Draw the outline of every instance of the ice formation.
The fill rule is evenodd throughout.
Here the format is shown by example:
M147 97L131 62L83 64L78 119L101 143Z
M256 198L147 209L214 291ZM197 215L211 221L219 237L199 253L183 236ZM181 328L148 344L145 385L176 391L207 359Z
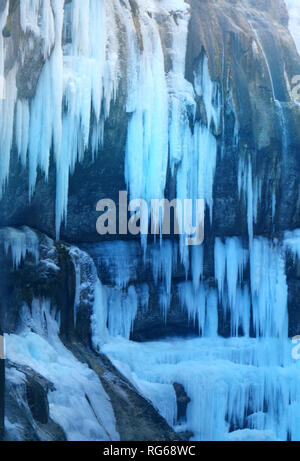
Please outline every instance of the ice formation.
M174 382L181 383L192 400L187 409L187 423L177 427L173 424L178 431L190 430L194 433L193 440L228 440L232 439L249 440L300 440L300 428L297 416L299 409L299 401L300 377L298 365L291 357L291 344L287 342L283 345L281 341L273 339L259 341L247 338L227 339L210 337L199 339L177 339L151 343L138 344L121 340L112 342L104 346L103 350L123 372L127 374L152 401L168 421L176 420L176 412L172 403ZM168 387L169 391L167 399L156 390L158 385ZM170 405L165 405L166 400Z
M1 125L0 142L3 158L1 163L0 180L2 192L9 174L10 153L14 140L22 166L29 166L29 199L34 194L39 168L48 179L50 161L52 153L56 164L56 232L58 238L61 225L67 218L69 176L88 150L97 155L103 144L104 123L110 112L111 101L116 97L120 78L126 78L127 84L126 110L129 116L125 164L125 177L132 198L155 199L164 199L168 162L173 172L175 165L180 165L177 180L177 198L204 198L212 213L212 191L216 161L217 146L213 131L218 130L220 122L220 104L218 87L210 78L207 59L204 55L195 78L194 86L185 79L185 53L189 16L189 6L183 0L169 1L137 1L140 36L136 31L136 25L129 2L89 0L85 2L77 0L64 4L63 0L41 2L37 0L22 4L20 15L21 26L24 32L41 41L45 61L38 82L35 96L32 101L18 98L16 83L16 69L12 69L6 77L7 96L0 103L0 114L5 123ZM165 68L165 53L157 19L161 14L166 17L173 47L169 50L171 63L170 69ZM195 115L195 93L203 98L208 123L197 122L193 134L188 120ZM121 22L126 34L126 68L121 68L122 53L116 21ZM4 74L5 47L2 35L0 41L0 75ZM1 15L1 24L3 29L7 18L7 8ZM194 180L189 181L190 174Z
M9 173L10 153L14 137L19 155L24 166L28 163L29 169L29 198L34 192L39 167L44 174L46 181L49 173L50 158L52 151L56 162L57 178L56 205L56 228L58 236L62 220L66 219L67 213L69 174L73 172L77 161L81 161L89 146L96 155L102 142L104 121L109 113L110 103L116 94L118 75L118 44L115 37L114 16L114 7L106 1L89 0L84 2L77 0L66 4L64 9L64 0L21 2L20 17L21 26L24 32L33 35L34 39L42 42L45 62L38 83L35 96L31 102L17 98L16 79L16 72L13 68L6 77L6 98L0 101L0 118L6 122L1 124L0 137L3 160L1 164L0 180L2 191ZM1 33L0 44L0 74L4 75L5 48L3 44L4 39ZM6 23L7 9L1 15L1 31ZM15 130L13 129L15 105L16 111Z
M49 380L55 387L54 391L49 392L48 396L50 407L50 417L62 427L69 441L78 441L99 440L103 441L120 440L117 432L115 418L110 401L97 375L85 364L80 363L61 342L58 335L59 329L54 309L47 300L40 300L34 299L30 311L27 305L23 306L23 330L17 335L6 335L5 339L7 348L7 358L16 364L28 366Z
M300 256L299 230L286 233L282 242L254 236L251 246L247 248L242 240L236 237L215 240L215 288L201 280L201 254L199 264L190 268L189 280L178 285L178 295L182 307L188 311L189 319L199 326L199 338L166 340L142 344L129 341L127 335L121 334L119 338L109 338L101 349L112 359L115 364L153 404L172 426L180 432L188 430L193 432L193 440L300 440L300 428L297 418L300 400L299 387L299 367L292 354L293 345L288 336L288 287L286 277L286 262L289 254L295 262ZM174 382L182 384L192 402L188 405L186 422L178 423L173 386ZM159 285L158 273L162 281L170 272L170 258L166 257L161 261L157 256L158 247L150 250L147 262L154 268L154 281ZM219 322L224 319L219 317L219 306L230 319L231 337L226 339L218 336ZM176 270L181 259L173 260L172 271Z

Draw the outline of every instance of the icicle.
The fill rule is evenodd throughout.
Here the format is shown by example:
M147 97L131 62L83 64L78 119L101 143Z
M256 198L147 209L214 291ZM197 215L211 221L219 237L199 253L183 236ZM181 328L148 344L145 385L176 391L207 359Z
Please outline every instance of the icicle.
M201 122L196 122L194 128L194 134L191 133L189 126L188 111L188 106L192 107L190 102L191 96L188 100L189 105L187 106L183 123L184 129L180 135L182 139L182 157L180 166L177 175L177 197L182 200L187 198L196 199L204 199L210 211L210 217L212 222L213 198L213 187L217 156L217 142L215 137L212 133L213 126L218 130L220 123L220 103L219 90L217 85L210 80L207 58L205 55L203 61L194 77L194 84L197 95L202 97L205 105L207 120L207 127ZM179 215L178 220L183 219Z
M16 116L16 126L15 130L16 136L16 143L18 151L19 156L21 160L23 167L26 167L27 159L27 153L29 137L29 126L30 116L28 102L24 100L25 101L17 101Z
M215 267L215 278L218 284L219 298L222 299L223 295L225 279L226 257L225 247L222 242L219 238L215 238L215 249L214 253Z
M217 337L218 331L218 299L216 291L212 289L210 289L207 297L206 318L205 332L205 336L212 338Z
M203 283L200 284L198 289L195 293L193 286L191 282L186 282L179 285L178 289L180 302L185 309L188 313L189 318L193 323L194 327L198 321L199 335L203 335L205 331L205 327L206 323L208 324L206 313L207 295L207 291Z
M243 277L243 271L248 261L247 254L243 248L239 239L237 238L230 238L226 240L226 269L227 275L228 297L229 302L232 311L234 309L236 301L236 296L237 284L242 281Z
M250 299L248 286L246 284L242 289L239 285L237 288L236 295L236 302L234 308L235 309L231 309L231 335L236 337L239 336L239 329L241 328L244 335L248 337L250 332L250 308L251 304Z
M59 337L59 325L56 319L56 310L51 305L50 301L46 299L33 299L31 307L25 305L20 316L20 335L6 335L5 339L7 346L8 357L11 362L29 369L53 384L53 389L48 395L50 418L62 428L69 441L104 441L119 440L119 435L116 428L116 422L111 402L104 389L98 376L87 364L77 360L70 350L65 347ZM30 413L30 408L26 405L27 399L23 399L26 412Z
M107 321L108 313L106 289L99 280L96 267L92 259L89 254L75 247L71 247L69 254L72 259L75 272L75 289L74 312L74 326L77 327L78 313L80 308L86 309L89 311L91 302L93 299L93 308L91 318L92 341L95 349L99 349L104 342L108 339Z
M226 339L215 337L212 338L180 339L139 344L123 340L111 342L103 347L103 352L107 354L116 366L122 370L126 369L140 388L165 415L165 402L172 400L172 387L165 387L166 395L158 385L169 385L175 382L182 384L191 401L187 409L187 418L186 429L193 431L193 440L228 440L232 439L249 440L286 440L290 435L294 441L300 438L299 425L296 421L300 398L300 378L297 365L293 364L288 344L276 339L263 339L259 341L249 338L233 338ZM213 304L218 299L215 292Z
M249 246L251 247L253 238L254 230L254 222L256 221L257 217L258 204L260 200L261 196L261 189L259 185L259 180L253 180L251 157L247 162L243 159L239 159L238 178L238 188L240 196L244 198L246 202L247 210L247 219L249 242Z
M6 2L6 6L0 15L0 118L1 122L0 129L1 167L0 165L0 199L4 191L5 184L8 178L10 163L10 154L13 138L14 110L17 96L16 79L16 74L17 70L15 65L6 76L5 74L5 39L2 34L2 31L7 23L9 2Z
M107 325L108 313L107 296L106 289L97 277L94 287L94 293L93 314L91 320L92 334L92 338L93 344L96 350L99 350L100 348L107 340L109 334L108 332Z
M14 67L5 78L6 96L2 101L0 98L0 117L1 121L0 132L1 159L0 176L0 197L2 196L5 185L8 178L10 163L10 154L12 146L13 136L14 114L14 108L17 95L16 82L16 67Z
M237 237L227 238L224 245L218 237L215 242L215 277L218 285L219 297L225 313L229 307L231 319L231 328L235 335L238 335L239 326L243 328L244 334L249 334L250 302L247 298L247 292L246 288L242 288L243 277L243 273L248 261L248 252L243 247L241 242ZM227 282L227 294L224 293L225 275Z
M284 236L284 242L285 248L289 249L292 253L295 260L296 256L297 256L300 261L300 229L297 229L293 231L287 231Z
M292 36L294 38L295 44L297 48L299 56L300 56L300 15L299 2L296 0L285 0L289 15L289 29Z
M185 79L186 51L188 31L188 26L190 15L187 9L175 19L170 21L173 41L171 52L171 57L172 67L168 74L167 78L169 94L169 134L170 160L172 173L174 173L174 167L181 161L183 154L187 148L186 143L189 130L189 115L193 115L195 111L195 103L193 86Z

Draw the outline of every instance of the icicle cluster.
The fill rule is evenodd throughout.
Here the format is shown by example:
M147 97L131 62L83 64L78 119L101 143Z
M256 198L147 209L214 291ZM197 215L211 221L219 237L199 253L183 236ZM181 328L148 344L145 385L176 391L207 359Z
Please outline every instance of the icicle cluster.
M199 339L179 339L141 344L116 340L104 346L103 350L113 361L118 366L130 376L143 392L159 409L162 415L169 421L174 420L174 407L171 402L174 397L173 382L181 383L191 400L187 410L187 423L174 428L180 432L188 430L193 432L192 440L208 441L213 440L300 440L300 428L298 414L300 406L300 383L299 366L291 359L291 345L275 339L265 339L258 342L257 339L241 338L226 339L215 337ZM164 386L164 393L158 389Z
M114 5L103 0L74 0L64 5L64 0L33 0L20 3L20 19L22 31L35 40L40 40L43 45L43 51L45 62L39 78L35 96L32 101L18 99L16 85L16 66L6 76L6 98L0 101L0 117L3 122L0 129L0 141L2 156L0 175L0 184L2 192L9 174L10 152L14 139L22 164L29 167L29 198L34 193L37 177L38 167L48 178L51 152L53 152L57 170L56 211L56 231L58 237L62 221L67 218L69 176L74 170L76 162L82 160L84 153L90 148L95 155L102 143L104 119L108 116L111 102L116 95L119 68L118 61L118 44L116 36ZM0 33L0 75L4 75L5 40ZM7 21L7 8L1 15L1 31Z

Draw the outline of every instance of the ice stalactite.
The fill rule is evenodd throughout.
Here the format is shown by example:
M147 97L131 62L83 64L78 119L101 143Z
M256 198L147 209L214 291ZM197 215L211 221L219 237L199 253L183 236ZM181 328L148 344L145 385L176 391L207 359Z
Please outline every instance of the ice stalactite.
M250 248L252 245L254 234L254 224L257 223L259 207L261 203L262 195L262 180L253 173L252 161L250 157L246 160L240 157L238 167L238 189L240 198L243 199L246 206L247 214L247 226ZM273 189L271 198L272 220L274 220L276 209L276 198L275 189Z
M205 55L195 76L194 89L192 84L185 79L185 59L189 18L188 4L176 1L178 11L176 22L170 9L167 26L170 31L172 45L169 51L170 57L170 70L165 69L162 41L157 21L155 19L157 13L165 13L164 9L169 9L169 2L153 3L153 16L149 19L144 6L139 2L141 33L141 37L137 37L136 31L131 28L131 52L129 56L127 111L130 115L127 138L125 174L131 197L145 199L148 203L152 199L163 199L165 195L166 176L168 164L173 175L176 166L177 198L183 200L188 198L193 199L201 198L205 199L212 215L213 200L212 195L217 152L217 142L213 132L219 130L220 120L220 98L217 84L211 81L208 66L208 61ZM207 125L203 121L197 122L193 134L189 123L195 119L196 94L203 99L206 111ZM160 226L160 217L156 215L155 228ZM186 259L183 246L181 245L182 260ZM182 222L181 210L179 210L178 221Z
M173 382L181 383L191 400L188 408L186 429L193 431L195 439L204 440L300 438L299 424L296 420L300 405L299 374L291 358L288 340L288 288L285 264L287 249L295 258L300 256L299 231L287 233L283 242L255 236L254 228L262 195L262 182L256 175L249 155L239 161L238 189L246 204L249 245L238 237L216 238L214 248L214 275L205 281L205 256L203 247L187 248L181 238L179 243L163 240L144 249L144 259L137 242L117 242L94 245L93 249L105 281L100 281L93 259L82 250L67 247L74 266L76 287L74 310L75 327L82 309L90 309L93 348L108 354L153 403L171 425L176 422L176 401ZM2 155L0 185L4 188L9 174L10 152L14 139L21 164L29 167L29 196L34 194L39 170L48 178L52 153L56 169L56 234L58 239L62 222L67 218L69 176L88 151L95 157L103 143L104 127L121 78L126 80L126 108L128 123L124 172L131 198L149 200L165 198L168 169L175 178L177 199L205 199L212 223L214 201L213 192L220 131L225 122L222 118L221 87L212 78L209 59L203 50L197 62L192 83L185 79L185 59L189 19L189 5L181 0L136 0L136 12L128 0L74 0L68 3L61 0L31 0L21 4L20 19L23 32L41 40L44 63L32 102L18 98L15 66L6 76L6 98L0 101L0 142ZM32 314L24 317L25 329L21 335L8 337L13 361L32 365L35 370L54 379L58 391L51 397L53 419L61 423L69 437L104 438L117 437L112 413L106 396L93 373L77 362L62 345L58 337L58 325L51 315L50 302L33 299ZM129 341L139 309L144 313L148 310L151 290L155 291L165 323L174 296L198 330L200 338L137 345ZM0 238L16 269L27 254L39 261L38 242L33 231L5 229ZM284 108L278 94L264 41L251 23L257 51L269 76L272 95L281 131L283 155L287 153L288 135ZM238 146L238 123L230 91L226 100L235 116L233 147ZM96 410L103 406L110 425L109 435L98 428L102 416ZM73 386L67 371L71 369L92 405L82 398L77 385ZM0 33L0 74L4 72L5 52L4 39ZM231 338L218 337L221 318L224 324L228 321ZM169 45L167 51L161 31L162 17L168 32ZM86 413L86 433L81 434L77 422ZM272 218L276 217L276 192L272 190ZM146 283L140 284L140 271L148 271L147 277ZM1 28L6 24L8 9L1 13ZM201 101L201 114L196 118L197 101ZM174 274L178 269L180 282L174 282ZM36 319L44 313L44 320Z
M192 267L191 267L193 286L196 291L199 287L200 281L203 277L204 265L203 267L204 261L204 249L202 245L201 246L197 246L193 247L192 252Z
M85 245L83 251L79 251L80 257L77 262L78 272L84 268L84 261L88 260L89 264L92 269L92 279L89 275L90 286L93 286L92 280L96 281L95 294L95 298L92 321L93 341L96 348L106 341L110 334L113 337L122 336L129 339L132 332L134 322L139 308L144 312L148 311L149 297L149 287L147 283L137 283L139 270L138 264L141 251L139 244L136 242L119 242L106 242L102 244ZM106 278L105 282L101 283L98 277L93 258L99 271L106 273ZM90 252L94 258L87 256ZM158 279L160 280L160 273L158 269ZM82 287L85 289L85 282Z
M2 196L8 178L10 165L10 154L13 142L14 124L14 108L17 97L17 90L15 81L16 75L16 67L13 67L5 78L5 99L0 99L0 113L1 121L0 134L1 156L0 181L0 196Z
M19 157L21 161L23 167L26 167L27 161L27 152L29 140L30 113L29 109L29 105L27 101L23 100L18 100L16 108L15 136L16 144L18 152Z
M218 285L221 302L226 311L228 305L231 319L231 329L232 335L238 335L240 327L245 335L249 335L251 305L253 316L253 326L256 336L268 337L287 338L288 319L287 304L288 292L285 269L285 252L283 247L277 240L273 242L259 237L253 239L248 256L248 251L243 248L238 238L227 239L225 245L218 238L215 243L215 277ZM250 288L243 276L243 272L249 262L250 266Z
M243 278L244 270L248 262L248 251L243 248L241 241L237 238L227 238L224 244L218 237L215 242L215 277L218 287L220 301L225 313L229 310L231 319L231 334L236 337L239 332L239 328L242 328L244 334L249 336L250 302L248 288L243 282ZM227 289L225 293L225 286Z
M168 313L172 302L178 297L180 305L187 311L190 321L198 327L200 336L209 336L217 333L222 326L220 322L228 317L230 324L230 332L233 337L244 336L248 337L253 331L256 337L273 337L286 339L288 323L287 302L288 292L285 269L286 253L284 244L255 236L249 248L240 238L233 237L223 240L216 238L214 255L215 277L214 287L203 279L204 248L200 247L193 248L191 265L187 275L188 280L179 283L174 281L175 271L183 270L177 244L165 240L160 243L149 245L146 254L146 262L137 270L137 263L141 257L139 247L123 242L100 245L92 250L101 270L110 269L109 281L114 286L107 288L108 323L110 335L129 338L139 307L143 305L144 294L141 295L138 283L138 274L140 270L152 272L153 281L164 321L168 322ZM218 307L223 310L223 317L219 317ZM147 287L147 307L149 299L149 291Z
M199 334L205 335L206 317L207 293L205 286L201 284L195 293L191 282L185 282L179 286L179 299L182 306L187 310L190 320L192 320L194 324L198 323Z
M133 323L135 319L137 313L138 305L138 299L136 291L134 286L130 286L126 292L124 292L117 290L110 291L108 294L108 327L109 331L112 336L121 336L129 339L133 328Z
M20 2L20 24L23 32L25 33L30 32L37 37L41 37L43 44L44 58L49 57L51 53L55 40L56 31L55 28L55 19L52 12L57 8L57 1L45 0L30 0L25 2Z
M259 50L269 78L273 101L280 130L281 138L282 154L283 162L288 154L289 142L289 137L287 115L283 93L277 80L274 66L272 66L266 44L261 33L258 32L258 26L253 18L248 22L254 37L257 51ZM238 185L240 193L243 192L245 198L247 203L247 217L249 238L251 246L254 230L253 232L254 224L257 219L258 207L261 200L261 179L254 176L253 166L250 158L246 159L240 159L239 164ZM272 220L273 222L276 214L276 188L274 185L269 197L272 214Z
M79 310L85 310L87 315L90 315L91 320L92 338L93 344L97 350L104 342L108 340L109 334L107 327L108 311L107 290L99 280L97 270L94 262L88 253L85 252L76 247L71 247L69 250L69 254L72 260L75 272L75 288L74 311L74 326L77 327L78 314Z
M187 410L187 423L176 428L178 431L189 430L193 432L193 440L285 440L292 434L292 440L300 439L299 425L294 418L299 404L299 375L296 364L291 360L291 346L276 339L265 339L259 342L255 339L244 338L228 339L210 337L199 339L177 339L152 343L137 344L119 340L105 345L103 350L123 372L127 369L127 375L132 376L141 389L158 407L165 416L164 403L166 397L161 397L155 388L159 385L169 386L168 400L172 398L173 388L172 383L177 382L182 384L191 400Z
M71 43L64 46L63 70L63 102L67 109L63 113L60 127L58 131L62 134L56 142L61 142L61 149L57 151L57 177L56 230L58 235L62 220L67 218L67 211L69 180L69 176L74 170L77 161L82 161L86 151L90 148L94 155L98 153L103 141L103 132L104 120L109 115L110 103L116 94L118 73L118 45L114 36L114 8L103 1L98 2L94 0L83 3L77 0L72 2L69 13L69 19L71 23ZM109 24L111 30L107 30Z
M173 382L180 383L192 400L187 409L187 422L179 426L173 423L174 428L179 431L189 430L193 432L193 440L299 440L300 436L296 415L299 407L299 376L297 364L292 357L292 344L288 338L288 289L285 264L288 251L295 258L300 256L299 230L286 233L282 242L254 236L250 248L240 238L233 237L222 240L218 237L215 242L215 288L201 279L201 266L195 268L197 284L193 283L191 271L189 280L178 285L179 303L187 310L190 321L199 326L200 339L178 339L139 344L120 338L106 343L102 349L121 371L125 373L152 402L169 422L175 417L172 405L174 395ZM230 317L231 337L226 339L218 336L218 291L220 304ZM164 258L165 269L160 261L154 261L155 273L168 273L169 261ZM169 412L164 404L168 401ZM177 267L174 261L173 270Z
M50 58L44 65L38 84L35 96L31 104L30 113L28 154L29 172L29 196L31 197L35 188L37 177L38 166L44 174L47 181L49 169L51 148L53 144L56 158L60 157L62 128L61 120L62 106L62 74L63 66L62 43L63 13L63 9L64 1L58 0L53 3L53 18L55 30L55 38L54 47ZM35 9L30 13L38 15L39 9ZM25 152L25 146L21 146L21 151Z
M167 313L170 306L171 300L172 274L173 264L177 262L177 247L169 241L164 241L159 247L158 245L152 250L151 255L151 259L153 274L153 278L157 286L159 280L162 284L160 292L160 303L164 317L166 322L167 317Z
M181 129L177 132L179 125L174 125L173 119L171 126L171 140L175 145L177 137L181 137L181 158L178 160L178 152L176 150L170 152L171 158L171 164L178 165L177 178L177 198L183 202L187 198L195 200L201 198L205 200L205 203L210 212L210 219L212 223L213 203L213 189L214 179L217 157L217 140L214 132L218 131L220 127L220 94L218 85L211 80L209 72L207 56L204 55L194 76L194 84L195 92L186 84L188 91L186 90L184 103L181 107L176 109L180 111L176 118L181 120ZM190 120L194 118L195 102L192 104L196 95L202 99L206 113L206 125L203 120L195 122L193 134L190 127ZM183 245L184 237L181 237L181 252L182 260L186 259L184 244ZM179 209L178 221L182 223L182 217L181 212Z

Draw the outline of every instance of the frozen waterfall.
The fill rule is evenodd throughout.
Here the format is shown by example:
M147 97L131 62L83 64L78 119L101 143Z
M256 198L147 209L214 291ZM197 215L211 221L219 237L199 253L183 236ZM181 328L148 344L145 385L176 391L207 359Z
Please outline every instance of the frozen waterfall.
M300 230L284 230L271 235L263 228L262 235L255 235L263 195L270 201L271 225L275 222L278 205L275 172L268 192L257 171L256 158L248 145L239 150L239 124L231 88L224 89L209 55L203 45L193 63L193 72L187 78L186 59L190 19L190 4L184 0L134 0L109 0L23 0L20 4L20 30L29 43L37 43L41 54L41 70L33 99L19 97L17 64L6 69L5 64L9 50L8 39L0 35L0 76L5 75L5 99L0 79L0 196L5 194L13 158L17 158L21 169L28 172L28 201L33 199L41 175L47 183L52 167L55 171L55 228L57 242L68 217L69 181L78 164L88 157L92 163L103 153L107 122L121 94L127 133L123 151L124 177L130 199L144 199L148 204L153 199L204 199L207 213L205 226L212 232L203 246L187 247L183 236L146 240L103 241L68 245L51 241L52 253L63 251L56 260L40 258L40 233L27 227L0 229L0 249L12 264L6 269L11 275L23 270L25 262L47 266L55 274L61 270L59 258L69 258L74 304L69 299L73 329L80 323L80 310L88 314L89 351L106 354L113 364L158 411L177 433L192 432L192 440L300 440L300 381L299 364L292 354L293 344L289 335L289 298L291 294L288 272L299 272L300 248ZM49 393L50 417L63 428L69 440L116 440L120 439L112 404L97 374L66 348L60 336L60 306L40 294L36 297L31 294L21 308L19 331L6 335L8 359L19 365L30 367L53 383L56 388ZM214 232L215 178L219 159L225 157L225 101L229 102L236 170L236 198L242 202L240 219L245 221L245 232ZM266 39L249 19L255 55L266 74L266 93L274 107L275 126L280 129L282 158L289 155L288 103L281 100L274 76L274 70L265 46ZM138 343L133 341L135 325L147 317L151 326L167 326L173 306L190 327L188 338L177 336L162 339ZM289 28L300 55L300 11L296 0L285 0L290 17ZM175 383L182 385L189 399L185 420L178 420ZM0 12L1 32L8 20L9 7ZM10 373L7 378L24 384L24 375ZM162 216L156 216L155 229L160 230ZM26 53L21 49L21 62ZM7 420L6 426L16 431Z

